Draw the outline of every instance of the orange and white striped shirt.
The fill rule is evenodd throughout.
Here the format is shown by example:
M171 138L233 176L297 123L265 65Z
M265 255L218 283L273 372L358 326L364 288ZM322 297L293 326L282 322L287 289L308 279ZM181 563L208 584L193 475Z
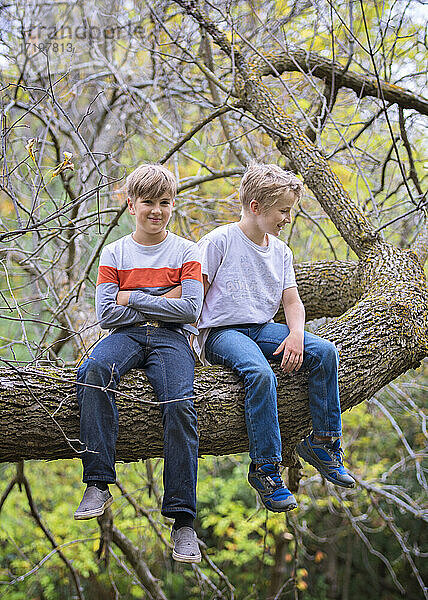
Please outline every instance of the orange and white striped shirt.
M96 295L96 311L101 327L105 329L110 329L153 319L175 323L181 328L194 332L195 328L185 324L193 323L197 320L202 306L203 294L200 254L197 244L168 231L166 238L159 244L148 246L137 243L130 234L104 247L101 254L98 272ZM132 291L127 306L121 306L116 303L117 292ZM161 295L179 285L183 286L181 298L165 298Z

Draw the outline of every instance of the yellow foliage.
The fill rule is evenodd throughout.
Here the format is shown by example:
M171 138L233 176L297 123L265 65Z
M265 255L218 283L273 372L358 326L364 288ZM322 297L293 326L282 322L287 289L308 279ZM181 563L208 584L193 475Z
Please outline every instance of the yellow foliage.
M61 163L52 171L51 176L51 180L62 172L69 169L74 171L74 163L71 162L72 155L73 154L68 152L64 152L64 159L62 163Z
M422 448L424 447L426 442L425 436L422 432L418 432L420 433L415 434L414 439L415 444L419 447Z
M2 217L6 217L11 216L14 212L14 208L12 200L6 197L5 199L4 194L0 194L0 214Z
M349 166L338 163L330 162L330 166L332 170L337 176L343 185L346 187L351 184L354 174L353 169L349 168Z
M279 15L283 15L285 12L290 10L290 2L287 0L277 0L276 4L275 5Z
M238 547L236 543L228 542L227 543L226 541L225 546L228 550L233 550L233 551L237 550Z
M34 145L37 144L37 140L36 138L33 138L29 139L25 147L29 155L33 161L34 162L35 162L35 158L34 153L35 150Z

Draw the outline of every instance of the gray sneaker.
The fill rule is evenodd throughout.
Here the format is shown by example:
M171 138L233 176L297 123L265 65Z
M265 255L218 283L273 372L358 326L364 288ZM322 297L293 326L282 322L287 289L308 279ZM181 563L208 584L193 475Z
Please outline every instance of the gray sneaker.
M113 498L108 489L103 491L94 486L88 486L85 491L79 506L74 514L74 519L79 520L85 520L100 516L104 513L105 509L109 507L113 502Z
M179 530L172 529L171 534L171 538L174 543L174 548L172 554L173 559L180 562L193 563L200 563L202 558L197 539L196 533L192 527L185 526L178 529Z

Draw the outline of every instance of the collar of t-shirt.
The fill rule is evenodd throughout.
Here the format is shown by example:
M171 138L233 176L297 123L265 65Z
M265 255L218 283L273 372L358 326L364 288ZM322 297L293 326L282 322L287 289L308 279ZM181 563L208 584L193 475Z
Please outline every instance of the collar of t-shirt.
M243 241L253 248L260 252L266 253L270 252L272 246L269 234L267 234L268 238L268 246L261 246L252 241L242 230L239 226L237 222L231 225L236 231Z
M146 254L151 253L155 253L163 247L168 245L171 240L173 236L169 231L166 231L167 235L162 241L156 244L147 245L136 242L133 237L133 233L129 234L128 238L130 242L137 251L142 252Z

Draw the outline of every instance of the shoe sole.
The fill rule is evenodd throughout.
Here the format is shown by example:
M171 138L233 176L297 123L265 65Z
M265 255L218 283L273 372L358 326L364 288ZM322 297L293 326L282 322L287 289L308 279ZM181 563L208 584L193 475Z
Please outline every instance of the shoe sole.
M262 499L263 506L268 510L275 513L279 513L288 512L297 508L299 506L295 503L293 503L283 508L277 509L270 507L266 506L263 502L263 500Z
M249 485L257 492L262 503L265 508L270 511L273 512L277 513L288 512L297 508L298 506L296 502L294 502L290 504L283 508L276 508L270 507L266 505L260 492L251 482L252 481L248 480Z
M322 476L334 485L350 489L355 487L355 482L351 484L347 484L331 477L328 473L324 471L324 466L317 461L306 449L304 445L299 444L296 446L296 450L299 456L318 470Z
M177 553L174 549L172 553L172 557L175 561L179 562L190 563L200 563L202 559L202 555L192 556L184 555Z
M97 517L101 516L108 507L113 503L114 499L113 497L110 497L100 508L91 512L87 511L83 513L77 513L77 511L74 515L74 519L77 520L88 520Z

